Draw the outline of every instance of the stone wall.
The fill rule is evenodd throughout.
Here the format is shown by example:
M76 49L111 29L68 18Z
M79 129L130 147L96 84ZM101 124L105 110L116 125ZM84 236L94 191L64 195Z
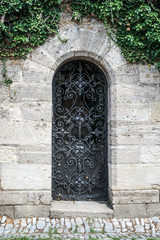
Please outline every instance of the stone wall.
M120 51L107 36L105 28L101 23L94 20L85 19L79 24L72 21L70 16L63 14L59 32L62 39L68 38L67 43L62 43L57 36L51 38L42 46L36 48L34 52L28 56L26 60L8 61L7 65L8 73L13 82L10 88L4 87L0 87L0 215L6 214L12 217L49 216L49 209L52 198L51 195L51 182L52 144L51 140L52 124L52 83L53 77L58 67L69 60L74 59L86 59L98 65L103 71L107 78L109 87L108 112L109 110L108 129L109 135L108 158L109 180L109 195L110 203L114 210L114 217L142 217L155 215L160 216L160 102L160 75L156 69L152 66L128 64L121 56Z

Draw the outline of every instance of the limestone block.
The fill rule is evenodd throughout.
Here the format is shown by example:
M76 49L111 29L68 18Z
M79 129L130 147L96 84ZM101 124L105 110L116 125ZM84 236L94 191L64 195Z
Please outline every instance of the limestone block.
M1 206L0 204L0 216L4 216L5 215L11 218L14 218L15 216L15 207L11 206Z
M51 69L54 63L55 59L53 53L52 55L50 51L50 55L47 51L46 52L43 46L47 44L45 42L45 44L35 49L32 53L28 55L28 59L34 62L44 66Z
M26 192L16 191L1 191L0 194L0 205L14 205L27 204L27 194Z
M3 163L8 163L6 162L10 163L14 163L18 162L17 152L17 148L16 147L6 146L0 146L0 162Z
M112 137L115 145L137 145L137 143L143 145L150 145L151 143L157 145L159 145L160 143L160 137L159 139L160 133L160 123L158 123L150 124L149 122L144 124L145 123L138 122L140 123L133 122L129 121L131 122L122 123L124 122L117 122L117 124L112 124L111 128L112 130Z
M157 90L156 94L157 96L156 100L159 101L160 101L160 86L157 85Z
M44 51L48 58L54 59L54 61L52 60L52 67L53 69L53 65L56 60L60 57L58 54L58 52L56 52L56 48L54 48L54 42L56 42L56 36L52 38L50 38L45 42L46 43L42 45L40 51L42 48L43 53ZM61 42L60 41L60 40L57 39L57 41ZM37 60L34 62L38 62ZM38 60L38 57L37 58Z
M45 43L43 46L44 50L53 56L55 60L56 60L62 56L66 53L73 51L74 46L73 43L73 34L75 34L77 33L77 29L74 28L74 26L67 27L67 26L59 30L59 33L62 40L67 39L67 41L65 42L60 41L60 40L57 35L53 38L51 38L48 40L48 44Z
M12 119L18 121L22 120L22 113L20 108L18 107L20 106L15 106L17 105L13 106L9 106L8 111L9 114L8 119Z
M160 80L160 74L158 70L157 70L155 66L145 65L139 64L140 81L141 83L148 84L159 84Z
M18 151L19 149L18 153L19 163L24 163L24 164L28 163L35 164L51 164L52 162L51 155L52 157L51 150L51 145L49 146L41 145L37 146L37 145L35 146L19 146Z
M93 38L91 40L90 38L91 48L91 52L97 53L100 56L105 56L110 50L113 46L114 45L113 41L111 41L107 35L105 30L103 29L97 29L97 31L95 33Z
M91 42L95 35L95 30L91 28L91 29L88 28L84 26L80 27L82 26L78 27L73 25L71 26L67 26L60 29L59 32L62 40L67 39L67 41L65 42L61 42L56 36L52 41L51 39L50 43L54 48L56 52L60 56L62 56L65 52L76 51L80 50L81 51L90 51L91 47Z
M7 99L8 99L9 95L9 89L7 87L3 86L1 86L0 93L0 105L1 103L2 102Z
M30 164L32 165L26 164L3 164L2 167L2 189L7 190L50 190L51 188L51 169L50 165L43 164Z
M7 69L7 74L11 79L14 82L23 82L22 71L24 63L24 60L20 59L22 60L17 60L7 61L6 65Z
M147 212L147 216L150 217L156 217L154 216L160 217L160 203L158 204L147 204L147 208L146 206Z
M122 56L119 48L115 45L112 46L114 47L111 47L109 52L104 56L104 59L111 65L113 70L115 70L123 65L127 63L125 59Z
M159 145L155 146L157 145L151 145L151 144L147 146L141 146L140 151L140 162L143 163L147 164L151 163L160 164L160 147Z
M45 85L45 87L42 85L40 86L33 81L32 85L26 85L12 84L10 88L11 88L10 95L10 96L13 100L18 102L23 101L37 100L40 101L47 101L51 102L52 100L52 90L51 86Z
M117 72L115 73L116 77L116 82L119 84L135 84L133 85L137 84L139 77L137 73L137 75L135 74L128 74L130 73L126 74L123 75L118 72L117 74Z
M117 103L116 116L117 120L124 121L139 121L137 122L149 121L149 104L147 103L135 102L137 103L131 102L127 102L117 101Z
M156 90L156 86L145 85L129 84L123 84L121 83L116 85L116 92L117 100L122 101L127 101L142 102L155 101L156 96L155 94Z
M73 46L73 50L75 51L80 50L87 51L89 52L91 50L92 46L92 38L93 40L96 34L97 33L93 30L95 29L90 29L86 27L86 28L82 26L81 28L80 26L78 30L77 27L74 29L73 34L71 40L72 41L67 43Z
M130 191L112 191L112 204L116 204L114 205L121 204L133 204L142 203L140 204L147 203L159 203L159 191L157 190L140 190L132 191L128 190Z
M160 122L160 101L158 102L152 102L151 105L151 121L156 122Z
M51 191L47 191L39 192L31 191L27 193L27 204L32 205L37 205L41 204L48 205L50 204L52 199L51 198Z
M0 110L0 119L9 118L9 110L7 109L5 109L1 107Z
M113 165L113 163L110 167L112 172L114 173L114 180L112 183L112 190L128 190L132 189L133 190L137 190L152 189L155 185L160 183L160 164L127 164L129 165L125 164Z
M4 101L1 105L0 103L0 119L11 119L18 120L18 121L22 120L22 115L20 107L20 104L18 104L7 102Z
M26 121L22 122L14 121L9 121L5 120L7 121L0 121L0 144L17 144L22 145L41 144L51 144L51 123L47 122Z
M36 206L35 204L35 206L31 205L24 205L20 206L15 206L15 218L32 217L49 217L49 206L47 205L40 205Z
M2 163L0 163L0 190L1 188L1 177L2 167Z
M27 119L35 121L44 121L51 122L52 120L52 103L50 102L32 102L32 101L28 103L24 103L22 109L22 114L24 119Z
M128 64L125 64L117 68L115 72L116 76L124 76L128 77L126 76L130 77L134 76L138 76L139 72L138 73L138 68L137 64L132 64L126 63Z
M52 69L54 72L55 73L64 62L71 60L73 60L74 57L75 59L75 52L73 51L69 52L66 53L61 55L62 56L58 58L54 64L52 68Z
M123 146L111 146L111 156L109 160L112 164L135 164L140 162L140 147L138 146L133 146L135 145L128 146L130 145L125 146L121 145Z
M42 65L28 59L24 62L23 74L22 72L24 82L27 83L42 83L42 84L46 82L46 78L50 71L50 69L46 67L45 67Z
M123 205L113 205L114 215L115 218L125 218L146 217L146 204L125 204Z

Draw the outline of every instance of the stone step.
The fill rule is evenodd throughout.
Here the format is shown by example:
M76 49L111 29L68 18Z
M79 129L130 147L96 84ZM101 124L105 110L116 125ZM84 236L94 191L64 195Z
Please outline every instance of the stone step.
M84 201L53 201L51 204L50 212L51 216L51 218L62 218L66 217L69 218L80 217L95 218L99 217L106 218L112 218L113 216L113 210L107 206L105 202Z

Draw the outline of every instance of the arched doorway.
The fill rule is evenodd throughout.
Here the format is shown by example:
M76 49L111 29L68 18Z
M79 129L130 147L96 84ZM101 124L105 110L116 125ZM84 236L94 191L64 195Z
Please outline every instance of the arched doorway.
M56 73L53 82L53 109L52 146L52 191L53 199L74 200L107 200L107 184L108 180L107 175L107 82L104 74L101 69L91 62L83 60L75 60L65 63Z

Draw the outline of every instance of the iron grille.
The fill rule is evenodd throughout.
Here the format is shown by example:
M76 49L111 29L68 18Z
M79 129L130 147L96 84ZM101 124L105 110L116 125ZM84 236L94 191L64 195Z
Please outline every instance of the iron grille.
M52 156L53 162L52 166L53 170L52 182L53 198L67 200L71 199L78 200L106 200L107 196L107 84L104 73L95 65L87 61L77 60L64 64L56 73L53 83L53 123L52 132L53 152Z

